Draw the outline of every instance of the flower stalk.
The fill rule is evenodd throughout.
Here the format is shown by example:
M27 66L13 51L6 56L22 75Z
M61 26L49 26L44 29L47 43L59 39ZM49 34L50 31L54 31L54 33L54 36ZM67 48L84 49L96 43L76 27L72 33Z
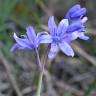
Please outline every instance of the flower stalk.
M38 87L37 92L36 96L40 96L41 93L42 83L43 78L44 68L43 69L40 73L39 82L38 81L38 86L37 89Z
M35 48L37 58L38 64L38 66L40 70L41 72L43 68L43 64L42 66L39 55L37 48Z
M38 85L37 90L36 96L40 96L41 93L42 83L44 70L44 63L42 66L39 55L37 48L35 48L36 53L37 57L38 64L40 69L40 73Z

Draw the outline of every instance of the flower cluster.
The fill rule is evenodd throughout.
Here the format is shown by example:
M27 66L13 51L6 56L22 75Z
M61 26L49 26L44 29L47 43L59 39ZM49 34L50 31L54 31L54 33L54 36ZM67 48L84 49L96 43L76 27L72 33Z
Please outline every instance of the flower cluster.
M63 19L59 22L58 27L56 24L54 20L54 16L51 16L48 21L48 25L49 33L47 32L41 32L36 35L34 30L32 26L29 26L25 29L27 30L26 34L24 38L19 38L16 34L15 32L14 34L14 38L16 41L16 42L11 49L11 51L13 51L18 48L19 49L25 49L25 48L29 49L38 48L38 46L42 43L49 43L51 47L48 55L49 58L54 58L54 57L59 50L60 50L68 56L72 56L72 57L74 56L74 52L70 45L68 44L72 41L77 39L78 38L85 40L87 40L90 38L86 36L84 32L85 32L85 24L87 20L87 17L84 17L85 13L86 15L86 8L80 8L82 7L78 4L74 6L66 13L66 14L64 18L65 19Z

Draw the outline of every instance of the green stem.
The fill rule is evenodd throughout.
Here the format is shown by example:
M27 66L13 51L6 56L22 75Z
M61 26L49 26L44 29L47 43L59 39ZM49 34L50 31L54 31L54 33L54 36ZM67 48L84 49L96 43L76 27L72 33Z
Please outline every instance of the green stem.
M40 70L40 75L38 84L36 96L40 96L42 85L43 76L44 70L44 63L42 66L39 55L37 48L35 50L36 52L38 63Z
M36 96L40 96L42 85L43 76L44 68L43 69L40 73L40 75L39 79L37 92Z
M41 72L42 70L43 66L42 68L43 64L42 66L39 55L37 48L35 48L36 53L37 57L38 65L40 69Z
M40 70L41 68L40 73L39 80L37 90L36 96L40 96L41 92L42 84L44 72L45 62L46 64L47 59L46 52L45 54L43 57L44 62L43 63L42 65L40 59L39 54L37 48L34 50L36 50L37 58L39 64ZM47 50L49 48L46 48L45 53Z

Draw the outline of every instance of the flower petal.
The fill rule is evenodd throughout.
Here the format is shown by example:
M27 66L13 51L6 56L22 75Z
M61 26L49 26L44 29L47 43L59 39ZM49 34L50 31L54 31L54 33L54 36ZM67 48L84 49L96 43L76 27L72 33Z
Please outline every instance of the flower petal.
M42 36L43 35L49 35L48 32L41 32L37 33L37 36L38 38Z
M81 20L74 22L68 26L67 32L72 32L77 31L82 29L84 25L83 24L81 21Z
M25 29L27 30L27 34L28 38L32 43L36 41L36 35L34 30L32 26L29 26Z
M66 36L61 39L65 41L65 42L69 42L75 40L79 37L78 31L77 31L70 33L66 34Z
M54 20L54 16L51 16L48 21L48 27L51 35L55 35L55 33L57 29L57 27Z
M24 49L24 47L22 47L17 43L16 43L11 47L10 52L16 51L14 50L18 49Z
M59 42L59 46L62 52L66 54L68 56L72 56L73 57L74 56L74 52L70 45L68 43L64 42L60 43Z
M18 44L22 47L27 48L32 48L33 46L29 43L31 42L26 39L22 39L18 37L17 36L15 32L14 34L14 38Z
M42 35L38 38L40 43L51 43L52 41L52 37L49 35Z
M52 59L53 58L54 58L59 49L57 44L52 43L51 46L50 53L49 51L48 58Z
M66 19L70 19L70 15L72 14L81 8L82 7L78 4L76 4L76 5L69 9L69 10L65 16Z
M72 18L76 17L74 18L84 16L86 13L86 8L80 8L82 9L78 10L71 15Z
M57 35L61 35L59 34L63 35L66 31L69 24L68 19L65 19L61 20L61 21L58 26L57 31Z
M88 40L90 38L83 33L85 32L79 32L79 36L78 37L83 40Z

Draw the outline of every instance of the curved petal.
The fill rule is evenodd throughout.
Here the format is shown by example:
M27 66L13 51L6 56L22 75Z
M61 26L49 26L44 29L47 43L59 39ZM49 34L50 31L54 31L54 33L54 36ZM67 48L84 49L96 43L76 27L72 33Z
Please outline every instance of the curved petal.
M16 43L11 47L10 52L16 51L14 50L18 49L24 49L24 47L22 47L17 43Z
M88 40L90 38L83 33L85 32L79 32L79 36L78 37L83 40Z
M81 8L82 7L78 4L76 4L76 5L69 9L70 10L66 13L65 17L66 19L70 19L70 15L72 14Z
M57 44L52 43L51 46L50 52L48 54L48 58L52 59L53 58L54 58L59 49Z
M62 52L66 54L68 56L72 56L73 57L74 56L74 52L70 45L68 43L64 42L60 43L59 42L59 46Z
M32 48L34 46L31 46L30 41L29 41L26 39L22 39L18 37L17 36L15 32L14 34L14 38L18 44L22 47L27 48Z
M26 31L28 38L32 43L36 41L36 35L34 30L32 26L29 26L26 28L27 32Z
M40 43L51 43L52 41L52 37L49 35L41 35L41 37L40 35L38 39Z
M77 39L79 36L78 31L77 31L70 33L66 34L66 36L62 38L62 41L69 42L70 42Z
M62 35L66 32L66 31L69 24L68 19L65 19L61 20L61 21L58 26L57 31L57 35L63 34Z
M37 33L37 36L38 38L42 36L43 35L49 35L48 32L41 32Z
M54 16L51 16L48 21L48 27L51 35L55 35L55 33L57 29L57 27L54 20Z
M76 31L81 30L84 25L83 24L80 19L79 21L77 21L73 23L68 26L67 32L72 32Z
M86 8L80 8L82 9L78 10L71 15L72 18L76 17L80 17L85 15L86 13Z

